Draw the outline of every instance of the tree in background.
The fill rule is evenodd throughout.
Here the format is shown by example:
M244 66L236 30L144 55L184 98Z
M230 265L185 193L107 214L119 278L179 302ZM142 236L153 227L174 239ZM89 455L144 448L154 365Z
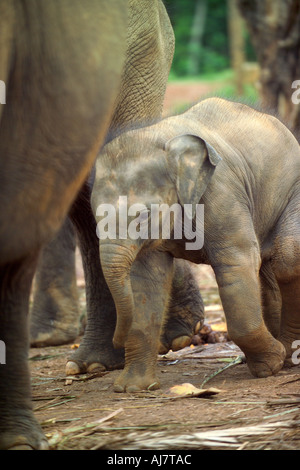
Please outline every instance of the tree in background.
M247 24L260 67L260 92L262 104L265 108L275 110L283 121L293 130L300 134L300 105L291 99L295 91L292 86L295 81L300 79L300 0L237 0L238 6Z
M243 95L244 87L244 74L245 52L244 27L244 23L240 14L237 4L237 0L227 0L228 12L228 29L230 41L229 40L230 46L231 66L234 71L235 86L236 92L239 96Z
M196 75L200 73L201 58L203 47L203 37L205 29L207 9L207 0L196 0L195 9L193 17L189 43L187 51L188 52L187 71L188 75Z
M229 43L227 25L227 5L225 0L196 0L192 1L180 0L164 0L164 2L174 29L176 41L175 53L173 62L172 71L176 76L195 76L201 74L221 71L230 67L230 60Z

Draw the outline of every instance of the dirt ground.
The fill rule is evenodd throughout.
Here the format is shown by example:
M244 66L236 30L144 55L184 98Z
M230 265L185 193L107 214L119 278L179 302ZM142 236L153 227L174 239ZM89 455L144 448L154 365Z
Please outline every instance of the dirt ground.
M184 82L170 82L167 87L165 96L164 101L163 110L164 108L163 114L164 116L178 113L178 112L182 112L190 106L194 104L201 99L207 97L213 93L218 92L218 89L220 89L229 82L219 82L217 81L213 83L197 82L191 83L182 81Z
M113 392L113 383L119 371L70 377L65 376L65 366L68 357L80 339L73 345L30 349L30 364L32 376L33 398L35 413L49 440L51 449L92 449L127 450L148 449L152 450L239 449L251 450L264 449L283 450L300 449L300 366L280 371L276 376L263 379L253 379L245 363L232 364L242 353L232 342L226 340L226 326L213 274L209 267L196 267L207 312L206 321L220 342L200 344L158 357L157 374L162 387L158 390L133 394L120 394ZM171 393L170 388L185 383L191 384L198 389L209 389L208 395L182 397ZM81 299L85 299L81 282Z
M206 308L206 323L213 331L209 338L201 337L202 343L177 352L170 351L167 355L157 357L157 375L161 385L160 390L129 394L113 393L113 383L119 371L71 377L65 377L65 364L74 347L80 343L80 336L73 345L30 349L30 363L35 414L49 440L51 449L90 449L129 450L146 449L157 450L236 449L255 450L262 449L285 450L300 449L300 365L290 369L284 369L275 376L257 380L252 377L245 363L233 363L242 352L227 339L225 319L212 270L208 267L195 267ZM166 112L182 103L193 102L209 92L209 87L202 85L177 89L171 84L167 91L165 106ZM169 388L186 383L200 389L210 389L206 395L183 396L172 394ZM81 267L78 263L78 282L82 312L85 308L84 285ZM221 342L211 343L212 338Z

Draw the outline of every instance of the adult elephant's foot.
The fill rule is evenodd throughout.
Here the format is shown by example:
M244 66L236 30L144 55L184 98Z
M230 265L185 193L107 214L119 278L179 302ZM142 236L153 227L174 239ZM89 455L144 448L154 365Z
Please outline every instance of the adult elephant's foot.
M75 266L75 255L76 239L71 221L68 218L54 240L44 249L40 258L35 278L35 285L33 303L30 316L30 344L34 347L54 346L71 343L78 337L81 328L78 301L78 297L77 280Z
M76 311L73 316L70 311L66 318L61 320L37 322L32 319L30 330L30 347L40 347L55 346L67 344L74 342L81 332L78 316L78 311Z
M83 340L82 344L79 347L70 357L66 365L66 375L76 375L82 373L120 369L124 367L124 349L114 349L112 344L102 345L102 346L95 342L89 344Z
M48 323L44 322L42 324L38 323L32 324L30 331L30 347L42 347L55 346L73 343L79 335L81 331L79 325L78 318L75 316L73 321L69 322L65 321L56 321L52 323Z
M284 364L286 353L285 347L268 332L263 325L256 330L246 336L234 339L232 338L245 354L247 364L253 376L260 378L262 378L274 375L281 370Z
M60 289L54 287L43 292L37 292L30 317L30 343L31 347L40 347L55 346L72 343L77 338L80 333L81 328L79 311L77 299L77 291L64 292Z
M22 410L14 410L10 414L8 418L3 418L0 427L0 450L46 450L49 448L49 444L40 427L33 415L32 411Z

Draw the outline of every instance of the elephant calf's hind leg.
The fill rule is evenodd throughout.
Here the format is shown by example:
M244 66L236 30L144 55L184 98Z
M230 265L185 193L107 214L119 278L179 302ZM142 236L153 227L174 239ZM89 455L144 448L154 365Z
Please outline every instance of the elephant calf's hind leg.
M190 345L193 337L202 328L204 320L204 306L197 281L195 277L189 262L177 258L174 263L174 272L170 300L163 328L163 332L161 337L160 354L164 354L170 350L176 351Z

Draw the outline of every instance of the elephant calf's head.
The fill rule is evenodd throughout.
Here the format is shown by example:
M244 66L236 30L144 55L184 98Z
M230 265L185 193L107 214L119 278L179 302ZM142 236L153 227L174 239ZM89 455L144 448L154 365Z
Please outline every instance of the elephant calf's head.
M196 206L206 189L220 158L214 149L199 136L190 134L175 135L172 131L164 132L159 124L148 128L128 132L108 144L98 159L96 170L96 179L93 191L92 204L97 221L98 233L100 240L100 253L103 271L115 301L118 313L118 319L123 318L123 325L117 325L114 341L115 345L123 345L129 328L134 304L130 287L130 269L136 258L144 248L154 249L159 247L163 238L179 238L182 233L182 206L189 205L190 211L189 216L191 221L195 215ZM173 222L170 219L170 208L178 208L174 212Z
M127 132L107 145L97 161L96 180L93 192L92 201L94 212L98 220L102 215L99 205L101 205L102 212L109 207L113 207L116 212L116 226L113 231L113 235L122 240L124 236L124 231L119 231L120 227L124 229L124 220L119 219L127 210L127 229L130 224L130 219L140 211L139 225L145 226L146 215L154 204L164 204L170 206L178 202L181 206L192 205L192 218L195 214L195 206L200 200L205 191L217 165L221 159L213 147L199 136L191 134L172 135L168 132L160 132L159 124L148 128Z

